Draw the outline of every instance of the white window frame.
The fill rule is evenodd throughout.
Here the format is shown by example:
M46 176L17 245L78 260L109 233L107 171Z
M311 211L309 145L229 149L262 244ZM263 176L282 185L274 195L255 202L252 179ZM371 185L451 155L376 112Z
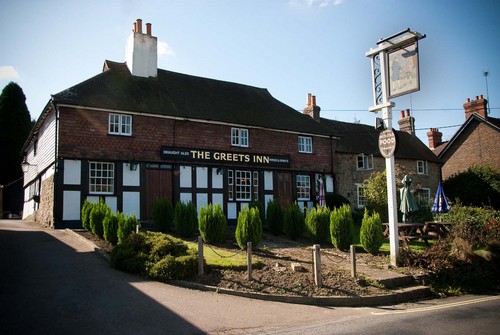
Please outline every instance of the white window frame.
M228 185L228 199L229 201L233 201L234 199L234 177L233 170L227 170L227 175L228 181L227 179Z
M371 170L374 168L373 159L373 154L367 155L366 155L362 153L362 154L357 155L357 160L356 162L357 170Z
M308 175L297 175L296 178L297 198L297 200L310 200L311 188L310 176Z
M364 191L366 189L366 185L364 184L356 184L356 188L357 204L357 208L362 208L366 207L367 203L367 201Z
M236 201L251 201L252 193L252 175L251 171L247 170L235 170L235 175L234 179L235 191Z
M258 200L259 198L259 175L258 171L253 171L252 176L253 174L252 185L252 192L253 192L252 196L253 200Z
M89 194L114 194L115 168L115 164L108 162L95 162L91 161L89 164Z
M233 146L244 147L248 147L249 145L249 134L248 129L242 128L231 128L231 145Z
M298 149L299 153L311 153L313 152L312 141L312 137L306 136L298 136Z
M108 129L108 133L112 135L132 136L132 115L118 114L110 113L109 116Z
M423 160L418 160L417 163L417 173L421 175L428 175L428 162Z

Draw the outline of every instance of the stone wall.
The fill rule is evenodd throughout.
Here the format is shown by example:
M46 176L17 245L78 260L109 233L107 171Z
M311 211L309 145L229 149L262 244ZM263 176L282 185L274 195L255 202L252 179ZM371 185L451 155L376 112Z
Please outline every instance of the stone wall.
M42 181L41 189L40 194L40 206L36 213L35 221L39 222L43 226L47 227L54 228L54 219L53 215L54 211L54 175L53 175Z

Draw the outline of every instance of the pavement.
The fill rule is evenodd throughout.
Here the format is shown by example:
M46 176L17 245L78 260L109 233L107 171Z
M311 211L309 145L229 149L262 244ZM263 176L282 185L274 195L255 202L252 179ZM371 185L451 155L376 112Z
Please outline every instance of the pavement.
M401 274L393 271L371 267L361 264L357 264L357 273L362 275L367 278L382 285L392 292L386 295L362 296L354 296L350 297L342 296L321 296L313 297L282 295L277 295L240 291L215 287L187 281L171 281L170 284L186 288L204 291L216 292L216 293L269 301L298 304L321 306L352 307L381 306L385 306L433 298L433 295L429 287L418 284L413 276ZM109 263L109 255L92 242L74 231L70 229L64 229L67 235L79 240L95 250L93 251ZM347 263L342 264L347 267Z

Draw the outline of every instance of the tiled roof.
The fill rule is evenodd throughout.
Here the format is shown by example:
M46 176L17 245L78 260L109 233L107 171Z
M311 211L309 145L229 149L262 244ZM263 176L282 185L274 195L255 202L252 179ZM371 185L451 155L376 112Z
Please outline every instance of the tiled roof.
M372 126L362 124L343 122L321 118L320 123L329 128L334 136L338 137L336 152L356 154L364 153L365 154L372 154L376 156L381 156L378 146L378 140L380 132ZM417 137L406 132L396 131L398 141L398 145L395 158L406 159L425 160L435 162L440 162L439 158Z
M103 68L103 72L83 82L65 90L53 96L55 102L74 105L170 116L184 118L222 122L238 125L260 127L310 134L329 136L328 130L310 117L297 111L274 98L266 89L217 80L188 75L159 69L157 77L144 78L131 75L125 63L106 61Z

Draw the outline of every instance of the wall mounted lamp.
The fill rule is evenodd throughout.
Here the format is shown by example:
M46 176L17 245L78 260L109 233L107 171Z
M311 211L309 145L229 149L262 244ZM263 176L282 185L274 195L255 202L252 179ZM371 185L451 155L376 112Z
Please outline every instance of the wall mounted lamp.
M36 166L38 165L31 164L27 162L26 157L21 164L22 171L25 173L28 172L30 166Z

